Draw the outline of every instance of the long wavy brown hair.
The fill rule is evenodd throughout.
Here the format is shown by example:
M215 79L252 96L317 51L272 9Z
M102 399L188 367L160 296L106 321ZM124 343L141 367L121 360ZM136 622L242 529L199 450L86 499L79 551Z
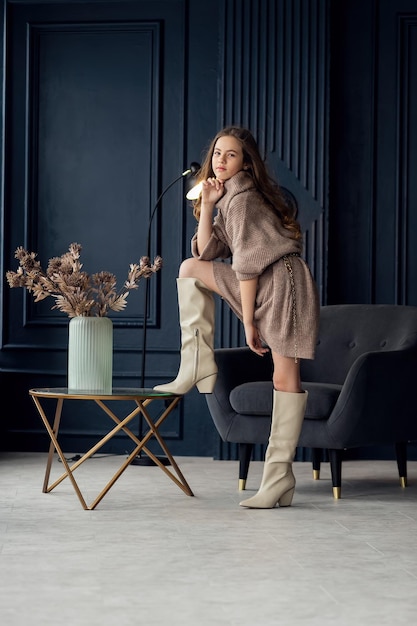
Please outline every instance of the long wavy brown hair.
M294 239L301 240L302 234L300 226L296 218L297 214L297 206L295 202L287 201L277 182L269 175L264 161L260 154L258 146L251 132L247 129L234 126L230 126L219 131L210 144L198 176L199 182L215 176L212 166L212 158L215 146L219 138L227 136L232 136L238 140L241 145L243 153L243 159L246 171L251 175L256 188L271 208L278 214L284 227L292 232ZM201 194L193 203L195 217L199 222L201 208Z

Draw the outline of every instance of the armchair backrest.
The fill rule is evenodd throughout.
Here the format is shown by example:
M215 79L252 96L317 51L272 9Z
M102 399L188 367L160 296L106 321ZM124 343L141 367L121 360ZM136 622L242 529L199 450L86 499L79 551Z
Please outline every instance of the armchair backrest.
M303 360L301 364L301 374L302 380L312 382L324 382L342 385L350 368L356 359L364 353L383 350L387 351L417 349L417 307L412 306L372 304L350 304L345 305L333 305L321 307L320 318L320 325L315 360Z

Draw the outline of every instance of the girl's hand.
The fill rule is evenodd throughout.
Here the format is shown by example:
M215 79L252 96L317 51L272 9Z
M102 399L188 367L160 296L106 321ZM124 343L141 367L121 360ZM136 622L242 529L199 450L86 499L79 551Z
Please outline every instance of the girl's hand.
M257 328L252 324L245 324L244 328L245 330L246 342L249 348L254 352L261 356L269 352L268 348L264 347L261 342Z
M208 203L213 205L223 196L224 192L224 186L223 182L215 178L209 178L202 182L202 203Z

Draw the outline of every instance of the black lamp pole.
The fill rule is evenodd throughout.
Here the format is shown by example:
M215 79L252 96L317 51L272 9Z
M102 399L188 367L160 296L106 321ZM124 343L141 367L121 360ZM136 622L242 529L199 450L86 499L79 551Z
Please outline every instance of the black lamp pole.
M180 180L190 174L195 174L200 170L200 166L197 162L192 162L189 169L185 170L166 187L159 196L152 210L148 226L146 253L150 260L150 238L153 219L162 199L172 186ZM143 317L142 352L141 377L141 387L144 388L145 384L146 355L147 337L147 316L149 297L149 279L145 279L145 293ZM142 457L140 452L132 462L133 465L154 465L155 463L148 457ZM140 413L139 420L139 439L142 439L143 421L143 417ZM164 457L157 457L164 463L169 464L169 460Z

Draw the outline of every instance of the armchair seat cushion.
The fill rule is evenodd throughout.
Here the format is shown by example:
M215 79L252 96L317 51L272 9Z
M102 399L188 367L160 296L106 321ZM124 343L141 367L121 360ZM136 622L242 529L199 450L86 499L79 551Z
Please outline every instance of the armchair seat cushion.
M258 416L271 416L272 412L272 381L257 381L255 382L249 382L239 385L232 390L230 396L230 403L232 407L238 414Z
M235 412L242 415L261 416L271 416L272 412L272 381L258 381L256 382L249 382L239 385L232 390L230 394L230 403ZM308 383L303 383L303 388L309 393L306 411L305 419L316 420L328 419L336 403L342 388L341 385L326 383L318 383L310 382Z

